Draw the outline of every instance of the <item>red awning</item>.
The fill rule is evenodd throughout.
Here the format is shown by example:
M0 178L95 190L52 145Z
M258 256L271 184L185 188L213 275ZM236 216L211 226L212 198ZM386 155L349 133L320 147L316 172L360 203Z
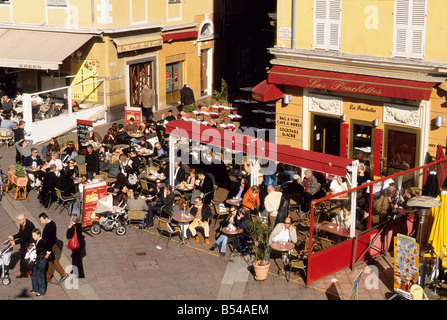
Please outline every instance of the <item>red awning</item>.
M351 93L381 96L413 100L429 100L432 89L436 82L426 82L361 75L337 72L299 68L276 65L272 67L268 73L268 83L275 84L288 85L334 91L339 91Z
M183 29L170 31L166 31L161 34L162 37L164 42L188 39L197 38L198 34L198 31L194 28L190 28L186 29Z
M251 154L261 158L312 170L335 175L346 176L347 168L354 160L345 158L321 153L273 143L257 140L255 136L242 134L240 131L236 132L214 128L191 122L182 120L177 120L166 123L166 133L171 134L214 146L225 148Z
M266 79L254 87L252 89L252 98L258 101L265 102L282 98L283 97L283 93L282 92L276 85L268 83Z

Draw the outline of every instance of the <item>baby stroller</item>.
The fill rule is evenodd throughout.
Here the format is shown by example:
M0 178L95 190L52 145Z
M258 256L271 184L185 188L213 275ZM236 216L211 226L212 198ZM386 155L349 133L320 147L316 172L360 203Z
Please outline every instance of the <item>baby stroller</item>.
M2 244L6 246L0 250L0 262L1 272L2 284L6 286L10 284L11 280L9 274L9 266L11 258L11 255L13 250L9 240L7 240Z
M116 234L121 236L126 234L126 228L125 224L126 220L126 212L125 207L117 206L113 206L113 198L112 194L98 200L95 211L96 216L100 217L99 222L94 220L90 230L92 234L97 235L100 233L102 228L107 231L111 231L116 228Z

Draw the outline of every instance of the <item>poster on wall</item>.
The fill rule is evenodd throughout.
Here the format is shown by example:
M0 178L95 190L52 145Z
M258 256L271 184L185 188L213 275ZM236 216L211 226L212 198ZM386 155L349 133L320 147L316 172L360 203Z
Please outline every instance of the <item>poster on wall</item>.
M98 98L96 87L99 84L90 82L97 80L97 60L86 59L79 62L76 66L76 70L74 70L75 76L72 83L72 99L76 100L78 103L93 102L97 102Z
M139 126L141 125L142 113L142 109L138 107L125 107L125 123L128 124L130 119L133 118L136 124Z
M82 226L87 227L92 225L93 221L99 221L99 217L95 216L95 211L98 200L103 198L107 196L107 181L99 181L101 182L96 182L84 185L83 188L83 207Z
M395 291L401 291L409 292L412 285L418 283L419 271L419 247L415 239L398 233L394 238L394 287Z

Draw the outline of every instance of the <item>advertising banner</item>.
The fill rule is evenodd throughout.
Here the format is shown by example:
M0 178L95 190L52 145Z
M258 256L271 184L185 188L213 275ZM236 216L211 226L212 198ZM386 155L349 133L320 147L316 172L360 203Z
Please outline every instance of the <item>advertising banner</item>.
M135 122L138 126L140 126L142 121L142 109L138 107L125 107L125 123L128 124L130 119L133 118L134 118Z
M99 218L95 216L95 211L98 200L107 196L107 181L101 181L99 182L91 183L83 186L83 209L82 226L84 227L91 226L93 221L99 221Z
M398 233L394 238L394 289L397 291L402 290L409 293L412 285L418 283L419 271L419 247L415 239Z

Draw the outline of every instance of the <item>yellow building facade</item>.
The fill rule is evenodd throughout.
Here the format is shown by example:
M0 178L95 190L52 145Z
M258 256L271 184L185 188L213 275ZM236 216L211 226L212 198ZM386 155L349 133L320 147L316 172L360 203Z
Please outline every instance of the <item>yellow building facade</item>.
M349 1L345 0L277 0L277 27L276 46L268 50L273 56L267 76L268 85L278 87L282 92L284 97L261 95L261 101L276 100L276 130L278 143L359 160L367 166L373 176L387 175L425 164L428 156L435 157L438 143L446 147L447 126L444 122L447 118L446 103L447 54L441 40L447 36L445 5L443 0L394 0L390 1L370 0Z
M213 86L213 48L216 35L214 25L214 0L99 0L24 0L22 1L0 1L0 41L12 49L9 56L0 57L0 65L8 74L17 73L15 87L4 88L14 93L16 88L28 93L43 91L53 88L85 83L103 79L105 84L98 87L92 85L73 88L73 100L82 105L105 101L109 111L110 120L120 119L123 114L123 107L138 105L141 90L146 83L156 91L157 110L174 107L180 100L179 91L184 84L189 84L197 99L211 95Z

